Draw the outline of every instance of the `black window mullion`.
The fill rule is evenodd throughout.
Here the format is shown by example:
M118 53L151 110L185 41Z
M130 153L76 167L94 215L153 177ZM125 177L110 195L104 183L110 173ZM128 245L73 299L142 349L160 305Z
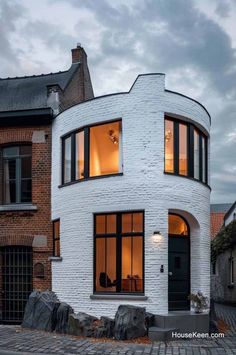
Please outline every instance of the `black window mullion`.
M188 148L189 164L188 170L189 174L190 177L194 177L194 127L191 125L189 125L189 144Z
M75 148L76 150L75 138L75 134L74 132L71 136L71 181L74 181L75 179L76 162L75 164L76 157L76 155Z
M200 133L199 131L199 180L201 181L203 180L203 176L202 161L203 161L202 154L202 140L203 138L201 134Z
M208 139L206 136L205 141L205 181L206 179L205 183L208 184Z
M174 172L175 174L179 174L179 123L176 121L174 121Z
M84 178L88 178L89 176L89 138L90 134L89 127L86 127L84 130Z
M117 250L116 251L116 273L117 279L116 288L116 292L121 292L121 288L122 272L122 245L121 226L121 215L119 212L117 215L117 231L116 246Z

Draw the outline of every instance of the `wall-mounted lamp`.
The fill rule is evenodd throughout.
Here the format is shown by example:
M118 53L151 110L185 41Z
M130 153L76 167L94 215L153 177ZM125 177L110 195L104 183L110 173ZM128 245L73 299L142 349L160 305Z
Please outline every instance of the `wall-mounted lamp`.
M153 234L153 238L155 242L160 242L162 238L162 235L160 231L154 231Z

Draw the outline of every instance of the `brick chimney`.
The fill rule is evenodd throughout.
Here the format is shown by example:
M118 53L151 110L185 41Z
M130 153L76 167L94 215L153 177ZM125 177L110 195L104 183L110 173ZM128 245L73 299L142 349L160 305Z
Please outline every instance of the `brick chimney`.
M82 63L82 62L86 63L87 61L87 55L80 43L78 43L76 48L71 49L72 55L72 64L80 62Z

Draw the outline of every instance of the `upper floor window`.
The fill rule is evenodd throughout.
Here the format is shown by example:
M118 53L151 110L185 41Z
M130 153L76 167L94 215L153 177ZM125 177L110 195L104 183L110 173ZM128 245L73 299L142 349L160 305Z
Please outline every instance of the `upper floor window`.
M4 203L8 204L13 203L24 203L31 202L32 198L32 151L31 146L27 145L23 145L21 146L15 146L7 147L3 149L3 181L4 199Z
M207 143L208 145L207 137L199 130L191 124L174 119L167 116L165 118L165 172L185 176L191 177L206 183L208 182L207 171Z
M86 178L121 173L121 121L116 121L114 122L106 123L93 126L85 127L79 131L73 132L69 135L63 138L62 142L63 144L63 156L62 183L66 183L71 181L80 180Z

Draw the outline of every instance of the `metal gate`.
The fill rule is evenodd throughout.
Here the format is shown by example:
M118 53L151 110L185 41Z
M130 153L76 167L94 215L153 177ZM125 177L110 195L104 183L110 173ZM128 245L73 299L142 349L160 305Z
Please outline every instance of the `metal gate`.
M2 322L9 323L19 323L22 321L24 314L24 309L30 293L32 292L32 248L24 246L9 246L1 248L2 264Z

